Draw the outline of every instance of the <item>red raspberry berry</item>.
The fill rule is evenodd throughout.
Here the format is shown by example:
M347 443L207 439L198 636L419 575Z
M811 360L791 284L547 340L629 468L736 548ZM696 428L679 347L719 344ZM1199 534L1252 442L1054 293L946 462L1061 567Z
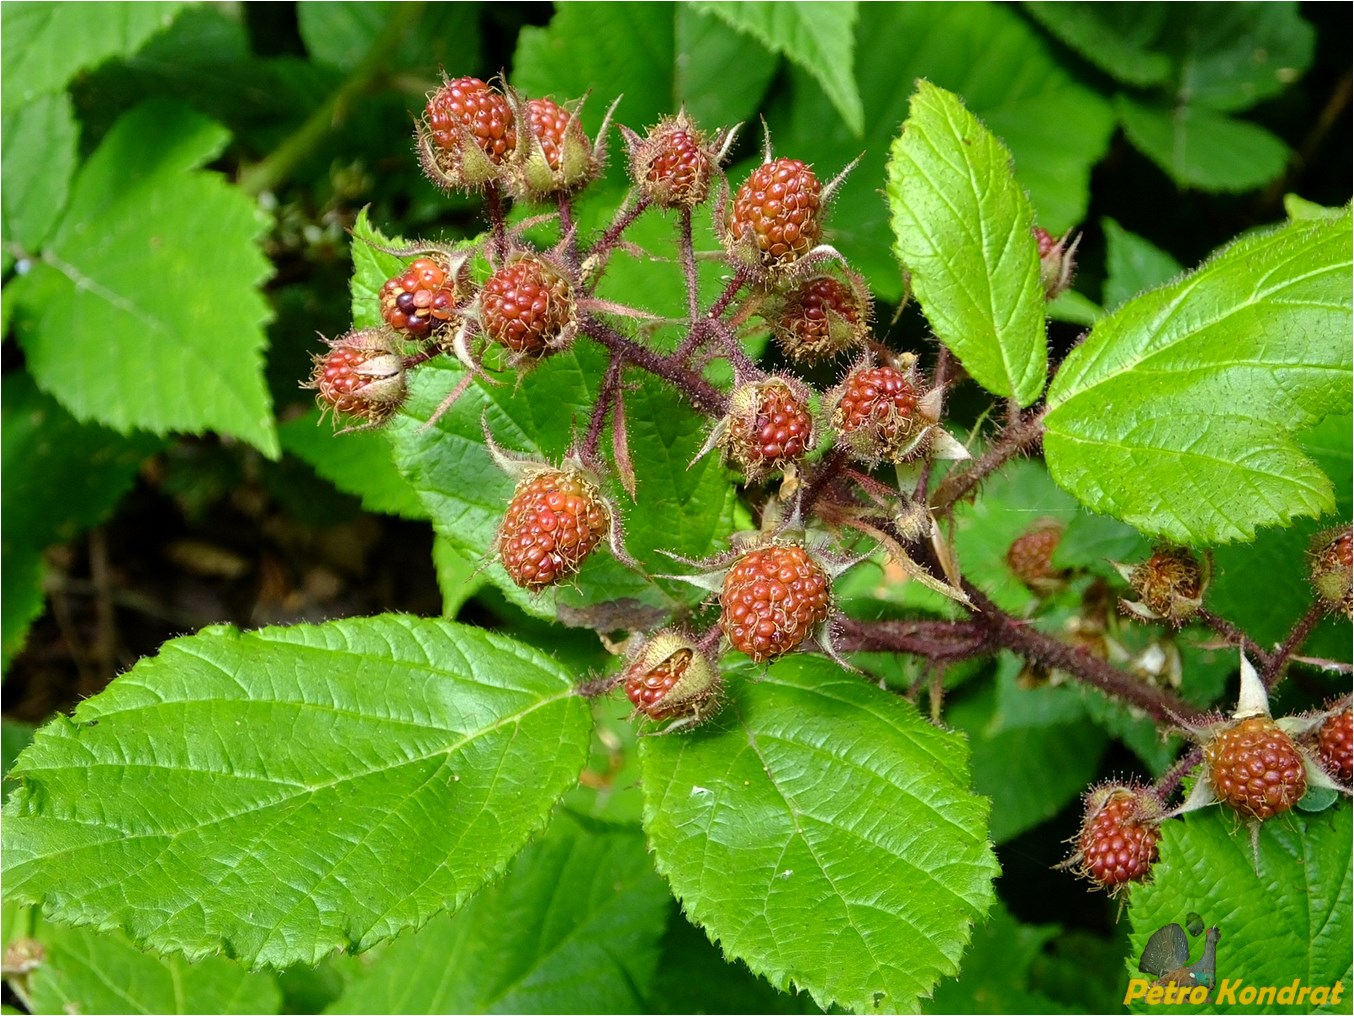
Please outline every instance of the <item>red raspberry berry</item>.
M1313 542L1310 564L1311 581L1319 596L1331 612L1339 611L1354 619L1354 527L1347 526L1341 529L1331 530L1318 535Z
M660 208L693 207L707 199L712 176L719 157L710 147L705 137L683 114L660 122L642 141L630 134L630 171L633 182Z
M1354 720L1350 708L1346 707L1343 711L1329 717L1320 729L1317 738L1318 755L1323 766L1332 776L1349 786L1354 775Z
M515 491L497 535L497 548L504 568L518 586L535 592L574 574L608 531L610 521L609 514L595 487L577 471L566 469L543 469L523 478Z
M1204 755L1210 781L1218 797L1242 815L1263 820L1289 810L1306 793L1307 781L1302 756L1290 737L1268 716L1260 715L1241 720L1217 733L1204 745Z
M351 333L331 342L329 351L314 358L315 366L310 381L304 386L318 390L317 399L323 409L363 419L372 424L380 424L390 418L404 401L407 389L402 358L395 347L392 336L374 329Z
M574 324L574 308L568 283L541 261L531 258L522 258L499 269L485 282L481 292L481 324L486 336L517 354L529 357L541 357L565 344Z
M821 234L820 218L821 188L812 170L801 161L781 158L764 164L757 168L737 191L728 220L728 231L734 245L750 241L759 254L761 263L768 267L788 265L804 255L817 244Z
M708 717L718 710L719 678L713 666L695 644L675 631L659 632L648 640L626 670L624 685L626 693L638 712L652 720L683 719L693 723Z
M723 441L730 459L752 478L772 469L780 468L800 458L814 446L813 420L806 394L780 378L774 377L761 382L751 383L736 390L731 398L727 420L728 428Z
M898 461L924 447L918 439L934 421L919 411L923 395L916 372L887 365L873 367L860 366L853 369L833 395L832 424L841 444L856 457L869 462Z
M457 280L449 277L442 265L430 258L419 258L412 262L404 272L387 280L380 292L382 316L391 327L416 338L424 337L453 317L458 303Z
M540 145L549 167L553 170L560 170L562 165L562 154L565 144L566 134L572 126L577 130L577 121L570 112L548 97L528 100L527 109L531 131Z
M809 279L794 288L784 299L771 319L773 329L783 351L794 360L803 362L826 359L861 343L865 339L867 309L853 290L834 277L824 275Z
M721 628L735 648L759 663L773 659L798 647L829 614L829 578L800 545L771 545L747 553L737 560L725 576L721 598Z
M1087 795L1084 819L1075 841L1077 850L1069 862L1081 875L1113 893L1129 882L1144 880L1158 857L1158 846L1161 836L1158 825L1163 815L1159 802L1142 787L1127 785L1108 785L1096 789Z
M1149 559L1127 571L1127 579L1142 600L1140 604L1124 603L1129 611L1147 619L1165 619L1178 627L1195 614L1202 604L1202 597L1208 583L1209 570L1190 549L1180 547L1162 547L1156 549Z
M1027 587L1038 593L1047 592L1059 584L1060 574L1052 562L1053 555L1061 541L1063 530L1062 525L1050 519L1039 523L1015 539L1007 552L1006 559L1008 566Z
M460 148L463 130L468 130L492 163L502 164L516 148L516 131L512 107L505 97L492 89L483 81L474 77L462 77L445 83L431 97L427 105L428 122L435 144L450 152Z

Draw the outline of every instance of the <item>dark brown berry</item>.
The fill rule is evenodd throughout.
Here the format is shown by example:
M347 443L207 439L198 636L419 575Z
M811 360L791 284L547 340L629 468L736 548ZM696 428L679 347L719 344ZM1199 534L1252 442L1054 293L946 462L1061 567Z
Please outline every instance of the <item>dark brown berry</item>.
M1307 782L1302 756L1290 737L1268 716L1260 715L1241 720L1213 736L1203 748L1209 778L1218 797L1242 815L1262 820L1290 810L1306 792Z
M1053 555L1061 541L1063 529L1060 523L1049 520L1038 523L1013 541L1006 555L1007 564L1024 585L1038 593L1046 592L1058 585L1062 574L1052 563Z
M403 402L407 391L403 363L390 334L378 330L353 332L333 341L328 352L315 357L315 367L307 387L318 390L317 399L323 409L362 419L371 424L383 423L392 416Z
M442 265L430 258L419 258L412 262L403 273L387 280L382 287L380 294L382 316L391 327L416 338L424 337L453 317L458 303L457 281L449 275Z
M726 573L721 598L721 628L734 647L758 663L771 660L798 647L827 616L829 608L830 586L827 575L800 545L771 545L744 554Z
M626 670L624 685L626 693L638 712L652 720L684 719L697 722L717 711L720 684L717 672L697 646L684 636L667 630L650 637Z
M857 458L870 462L884 460L897 461L918 450L917 437L934 421L926 418L918 410L923 394L916 374L890 365L856 367L851 371L833 396L832 424L841 444Z
M1330 716L1320 728L1317 738L1318 757L1326 771L1346 785L1350 784L1354 774L1354 721L1350 708L1346 707L1343 711Z
M794 360L805 362L827 359L860 344L866 336L866 309L854 291L835 277L823 275L811 278L795 287L778 306L771 320L774 333L785 353Z
M481 325L487 337L515 353L530 357L540 357L561 346L574 321L574 310L568 283L538 259L524 258L502 267L486 281L481 291Z
M807 253L818 243L821 233L820 221L821 189L815 174L808 166L798 160L781 158L759 166L737 191L728 220L728 230L734 244L750 242L758 253L761 263L768 267L788 265Z
M727 430L724 441L731 460L751 476L759 476L766 471L782 467L797 460L814 446L813 419L805 394L779 378L773 377L761 382L746 385L736 390L730 401Z
M1354 619L1354 526L1320 533L1313 543L1310 561L1310 572L1312 584L1328 611L1342 613Z
M543 469L520 482L510 502L497 536L498 553L505 569L516 584L528 590L539 590L574 574L608 531L610 521L609 514L593 484L575 470Z
M1112 785L1096 789L1087 796L1085 816L1076 840L1077 851L1071 860L1077 871L1093 882L1113 892L1127 883L1144 880L1157 859L1160 837L1159 822L1163 813L1158 801L1141 787Z
M501 165L516 148L516 132L512 107L505 97L476 77L463 77L447 82L432 95L427 106L428 122L435 144L448 151L458 150L462 142L462 131L468 131L491 162Z

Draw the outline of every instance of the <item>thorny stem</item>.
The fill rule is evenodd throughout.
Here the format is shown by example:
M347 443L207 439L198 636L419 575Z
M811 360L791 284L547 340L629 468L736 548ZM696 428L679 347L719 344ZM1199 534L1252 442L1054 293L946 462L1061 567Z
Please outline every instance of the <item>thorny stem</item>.
M615 354L622 356L625 360L674 384L701 411L713 416L722 416L726 410L727 398L722 392L698 374L679 363L625 337L609 325L594 316L589 316L581 323L581 330Z
M561 238L566 246L566 255L571 265L577 270L580 264L580 257L576 227L572 217L572 208L570 200L566 195L560 194L556 200Z
M589 259L598 270L602 267L606 259L614 249L623 233L650 205L650 199L646 196L642 195L634 204L621 209L612 223L590 248ZM597 279L601 279L601 272L597 271Z
M747 268L740 266L730 280L725 289L709 308L708 315L712 319L721 317L748 279L750 274Z
M1202 761L1203 755L1201 746L1196 745L1183 756L1154 784L1153 791L1162 804L1166 805L1173 794L1184 778Z
M1195 613L1199 619L1229 644L1247 653L1263 671L1268 672L1272 659L1271 654L1252 640L1233 623L1205 609L1200 609Z
M405 370L410 370L432 359L441 354L442 350L434 346L419 351L402 359L402 365Z
M1289 635L1274 654L1270 658L1262 673L1262 681L1267 690L1273 688L1281 678L1285 668L1293 655L1301 647L1325 613L1320 602L1311 605L1307 611L1295 624Z
M922 656L933 662L960 660L990 653L994 647L986 631L972 620L962 621L926 621L886 620L865 622L843 617L839 622L837 645L841 650L855 652L904 652Z
M1033 447L1042 439L1044 431L1043 422L1044 409L1024 418L1004 431L999 440L966 469L950 473L941 483L932 499L931 507L939 514L947 511L986 478L1013 457Z
M694 254L694 244L692 228L691 209L682 206L679 216L679 255L686 283L688 315L695 331L694 325L699 316L699 292L698 277Z
M824 491L826 487L842 473L848 461L848 455L841 449L834 449L829 455L819 462L802 489L800 504L802 514L808 514Z
M600 443L600 437L617 392L621 383L624 361L621 355L613 353L611 357L595 403L593 407L588 429L583 444L583 453L588 460L596 458Z
M494 260L501 263L506 257L508 248L506 222L502 193L496 183L491 182L487 185L485 192L486 214L490 222Z

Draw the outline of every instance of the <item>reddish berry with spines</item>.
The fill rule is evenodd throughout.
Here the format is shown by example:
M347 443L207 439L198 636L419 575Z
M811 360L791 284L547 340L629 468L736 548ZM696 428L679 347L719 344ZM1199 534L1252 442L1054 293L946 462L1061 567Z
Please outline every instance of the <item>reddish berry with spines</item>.
M718 672L698 646L680 632L666 630L649 637L627 665L624 678L624 688L637 713L653 721L676 720L682 727L697 723L719 711L721 684Z
M762 381L748 383L737 388L731 396L721 441L730 461L742 469L749 478L757 478L774 469L783 468L804 456L814 445L814 427L807 389L802 385L785 378L773 376Z
M1204 746L1204 755L1210 781L1216 796L1242 815L1263 821L1291 809L1306 792L1307 779L1302 756L1291 737L1268 715L1255 715L1235 722L1213 735Z
M1199 610L1211 574L1211 558L1207 556L1201 561L1188 547L1161 546L1145 561L1133 567L1115 565L1140 597L1140 602L1120 601L1125 610L1145 620L1165 620L1178 627L1182 625Z
M403 403L407 392L404 366L393 336L382 329L368 329L349 333L329 342L329 351L314 357L314 368L311 379L303 386L317 390L317 399L322 409L364 420L371 427L388 421Z
M480 320L482 329L488 338L523 358L539 358L564 347L572 337L576 324L575 308L569 283L558 273L539 259L524 256L500 268L484 283L480 295Z
M458 279L449 274L445 266L432 258L422 257L413 261L402 273L387 280L380 291L381 313L386 322L394 329L416 338L423 338L453 318L460 301Z
M1310 558L1310 575L1313 586L1329 613L1341 612L1354 620L1354 531L1354 527L1347 526L1322 532L1313 540Z
M767 268L783 267L792 264L816 246L821 236L821 186L811 168L797 159L778 158L760 165L743 184L735 196L727 220L729 242L734 253L742 246L751 245L760 263Z
M865 363L851 369L843 381L829 396L830 418L840 446L856 458L871 463L883 461L899 462L925 450L928 437L939 416L937 392L925 393L922 381L912 364L901 367L890 364L876 365Z
M1328 717L1319 730L1317 736L1317 753L1323 767L1329 773L1348 787L1354 777L1354 719L1350 707Z
M714 174L732 139L732 132L723 132L712 142L682 110L677 116L663 119L642 138L622 126L628 147L630 176L634 184L652 203L661 208L692 208L706 200Z
M1046 519L1038 522L1014 540L1006 554L1007 565L1022 583L1036 593L1047 593L1061 584L1062 572L1053 565L1052 558L1063 537L1063 525L1056 520Z
M531 132L540 146L548 166L553 170L561 169L567 133L572 129L581 130L577 120L572 113L550 98L536 98L527 101L527 110Z
M827 359L861 344L868 335L868 306L862 292L831 275L817 275L800 283L774 304L768 319L783 352L797 362L812 362Z
M1080 242L1080 234L1072 239L1070 233L1058 238L1053 237L1047 230L1037 226L1033 228L1040 261L1040 280L1047 300L1053 300L1071 287L1076 265L1076 252Z
M520 200L540 200L577 191L600 175L605 158L605 123L596 147L589 141L579 116L581 102L563 105L550 98L535 98L525 101L514 89L509 89L510 100L515 104L522 133L519 138L516 163L508 176L509 191Z
M1129 883L1143 881L1158 858L1158 847L1161 836L1159 826L1164 814L1159 800L1145 787L1129 783L1105 785L1095 788L1086 795L1083 823L1074 840L1076 851L1064 865L1114 895Z
M498 532L497 549L504 568L518 586L533 591L545 588L576 573L610 528L610 515L596 487L577 469L542 468L525 475L516 488Z
M760 663L774 659L800 646L828 616L830 601L830 581L827 574L799 544L772 544L748 552L739 558L726 573L720 600L722 629L734 648Z
M433 140L438 147L451 152L459 149L467 130L491 162L502 165L513 153L518 139L512 106L505 97L480 79L468 76L447 81L430 96L427 106L427 118Z

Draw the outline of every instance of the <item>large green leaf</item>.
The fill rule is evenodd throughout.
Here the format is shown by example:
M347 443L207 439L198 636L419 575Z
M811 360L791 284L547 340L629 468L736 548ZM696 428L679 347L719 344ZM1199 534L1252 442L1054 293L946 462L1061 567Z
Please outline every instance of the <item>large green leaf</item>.
M911 102L909 117L892 149L887 188L896 255L911 275L911 286L933 330L978 382L991 391L1027 405L1036 400L1044 388L1047 360L1044 307L1032 208L1013 175L1009 151L951 94L922 80Z
M821 178L828 178L863 152L863 160L845 182L827 220L830 241L869 279L877 294L895 300L903 290L897 263L889 253L892 240L879 193L889 148L907 114L911 81L922 77L964 98L964 102L1014 153L1018 183L1028 191L1040 225L1058 234L1083 221L1089 199L1089 170L1105 153L1116 123L1111 104L1077 80L1053 44L1010 7L994 4L866 3L858 10L855 75L863 97L866 129L863 140L847 127L815 81L802 69L790 67L781 107L773 105L767 114L778 153L813 163ZM907 40L903 45L881 44L880 40Z
M729 676L729 700L720 716L694 733L646 738L641 744L645 823L658 865L686 910L724 949L783 990L794 985L809 991L820 1005L836 1004L861 1012L913 1011L942 975L955 975L972 923L990 907L996 865L986 838L986 803L969 791L964 741L921 720L912 706L819 658L798 657L779 662L759 681L747 670Z
M29 274L17 280L15 327L32 373L40 385L82 421L94 420L123 431L138 427L156 432L212 430L242 438L273 457L279 452L263 375L264 323L271 313L257 288L271 270L256 243L268 224L261 211L218 176L196 169L219 152L229 138L223 129L179 104L154 99L122 117L77 174L64 215L44 245Z
M1295 445L1291 436L1327 414L1348 412L1350 403L1351 231L1349 214L1338 220L1296 222L1240 240L1185 278L1127 302L1095 326L1087 340L1066 358L1050 389L1044 453L1054 480L1094 510L1117 517L1145 532L1192 544L1250 539L1258 525L1282 524L1297 515L1318 515L1334 505L1330 481Z
M282 995L272 974L248 971L237 962L215 955L191 964L179 955L161 956L141 951L120 932L71 927L41 921L33 938L44 948L44 961L27 979L26 994L34 1013L146 1013L169 1014L206 1013L279 1013Z
M1294 813L1265 823L1259 832L1258 862L1253 858L1250 837L1223 806L1164 825L1159 859L1149 883L1134 887L1128 912L1133 928L1131 949L1126 961L1131 977L1143 978L1136 965L1151 933L1170 923L1184 924L1187 913L1195 912L1222 933L1217 950L1218 991L1209 1005L1172 1007L1178 1012L1347 1012L1351 974L1350 942L1354 934L1354 880L1351 873L1351 810L1347 802L1317 814ZM1226 988L1289 986L1296 979L1301 986L1329 988L1343 981L1344 999L1332 1006L1259 1004L1244 1002ZM1161 1011L1136 1003L1133 1011Z
M573 693L571 675L546 655L507 639L443 621L389 616L241 633L223 626L168 643L75 711L42 729L12 772L24 785L7 803L3 830L6 897L39 903L57 921L126 929L138 944L200 957L219 952L251 964L315 963L334 949L363 949L461 904L505 867L576 779L586 759L590 725L587 704Z
M1027 2L1022 6L1052 33L1087 59L1119 80L1131 85L1144 86L1166 82L1172 69L1168 55L1153 50L1173 5L1162 3L1108 4L1075 2Z
M773 52L782 53L817 80L850 130L857 135L863 134L864 117L861 99L853 74L857 6L854 0L835 2L809 0L788 4L767 1L734 3L723 0L704 0L699 7L716 15L736 30L751 34Z
M353 980L328 1013L585 1013L640 1012L656 967L671 898L646 853L643 836L637 828L580 821L564 812L555 819L544 839L526 848L514 861L503 880L482 892L456 915L437 919L415 935L401 938L382 953L365 974Z
M23 107L43 93L60 91L81 70L93 68L113 56L133 54L147 38L169 25L184 4L179 2L120 2L93 4L39 2L5 4L3 8L2 84L4 111Z
M1103 303L1106 310L1113 310L1130 298L1146 290L1164 284L1182 271L1182 266L1174 257L1142 237L1128 231L1112 219L1102 219L1106 250L1106 276L1103 292Z
M1291 153L1282 140L1263 128L1201 106L1172 106L1146 103L1121 95L1115 104L1127 137L1182 187L1218 191L1243 191L1257 188L1280 175Z
M145 432L125 437L101 427L77 422L53 400L39 392L25 373L6 374L2 388L3 420L0 465L0 544L4 560L0 608L5 663L20 648L29 622L40 612L44 597L42 582L42 552L51 544L67 541L104 518L133 484L139 464L161 443Z
M65 204L75 163L79 131L69 97L64 94L53 94L40 97L18 109L3 114L3 186L0 198L6 266L17 251L36 253L56 223Z

